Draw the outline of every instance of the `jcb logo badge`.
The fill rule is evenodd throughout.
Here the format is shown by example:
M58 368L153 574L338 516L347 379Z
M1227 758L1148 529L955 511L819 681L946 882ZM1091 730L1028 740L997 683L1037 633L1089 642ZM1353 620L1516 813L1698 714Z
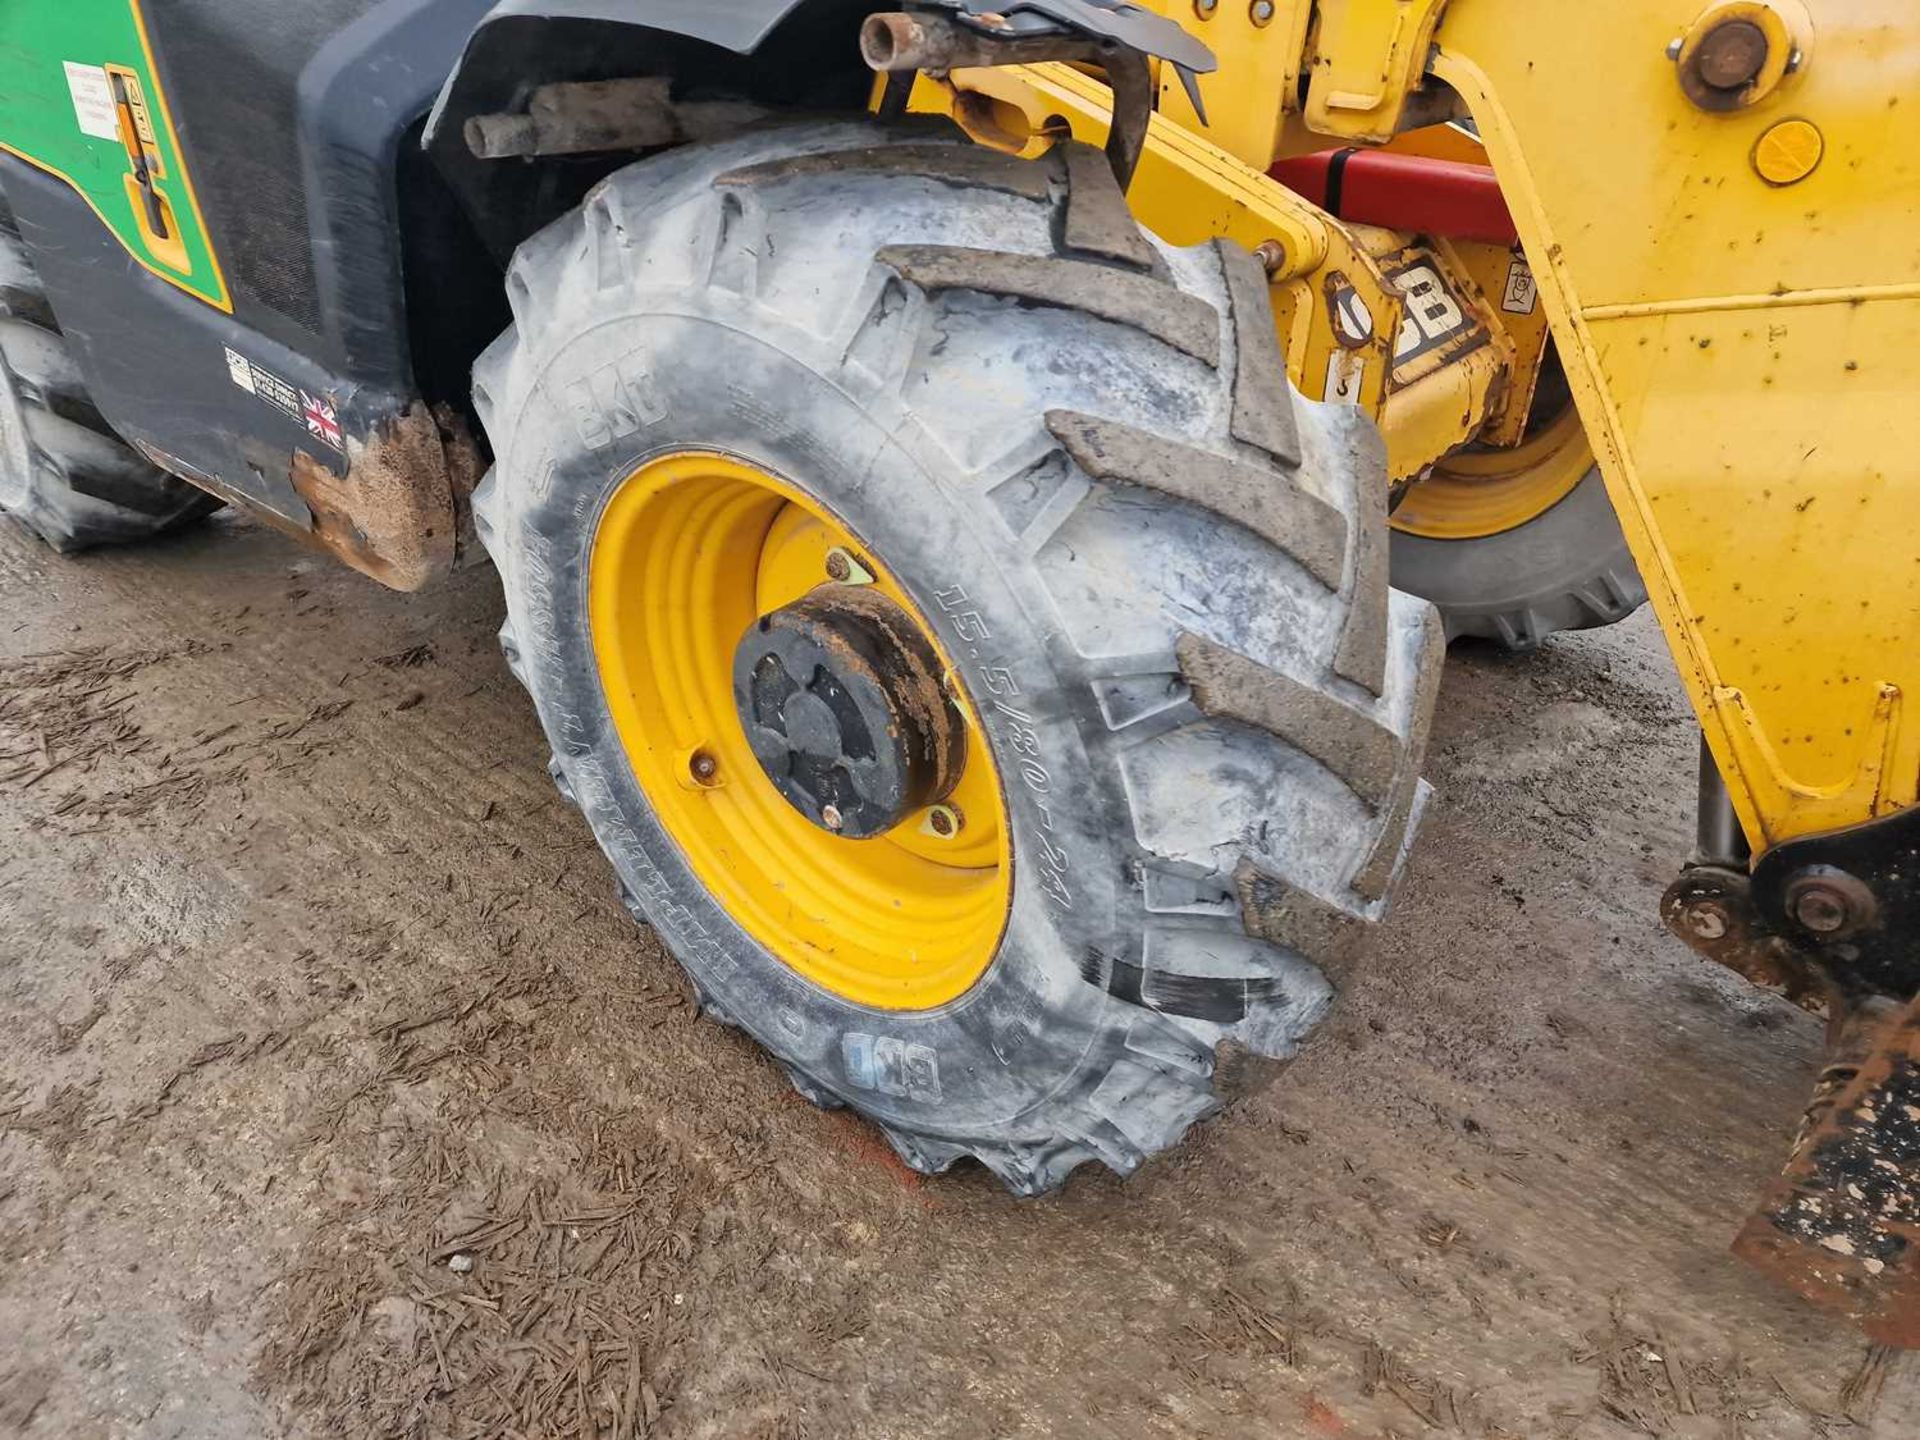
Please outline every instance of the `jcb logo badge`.
M563 393L574 416L583 444L598 450L663 418L666 412L657 395L651 377L636 352L569 384Z
M1397 367L1446 343L1471 327L1471 322L1432 265L1421 262L1388 274L1387 279L1405 298L1404 317L1396 341L1393 364Z

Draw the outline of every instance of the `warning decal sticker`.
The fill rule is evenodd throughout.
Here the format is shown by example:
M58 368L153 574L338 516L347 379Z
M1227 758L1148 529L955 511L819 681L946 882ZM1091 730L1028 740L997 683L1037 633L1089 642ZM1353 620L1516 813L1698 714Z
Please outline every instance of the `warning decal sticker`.
M1505 312L1531 316L1536 306L1538 295L1537 285L1525 256L1516 253L1510 263L1502 297L1501 308Z
M79 130L89 137L118 142L120 138L114 101L108 75L104 67L63 61L67 84L71 97Z
M336 450L345 449L335 407L329 400L298 389L273 372L229 347L224 352L231 382L304 427L309 435Z

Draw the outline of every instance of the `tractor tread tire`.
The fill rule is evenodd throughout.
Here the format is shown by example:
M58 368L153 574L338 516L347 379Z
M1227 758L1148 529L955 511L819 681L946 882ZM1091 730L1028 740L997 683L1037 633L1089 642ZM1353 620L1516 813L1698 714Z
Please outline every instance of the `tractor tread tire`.
M0 201L0 506L58 552L69 553L93 546L147 539L191 522L220 507L218 499L153 467L115 434L88 397L80 369L59 330L27 247L5 205Z
M1019 1195L1049 1191L1088 1161L1125 1175L1223 1104L1229 1056L1288 1057L1324 1013L1349 946L1382 912L1429 792L1419 773L1445 642L1435 611L1386 585L1384 447L1357 411L1300 400L1287 386L1263 272L1250 255L1225 244L1173 250L1139 232L1100 152L1067 146L1040 163L993 157L948 128L823 121L672 152L610 176L577 211L522 244L508 274L515 323L475 365L475 400L499 458L475 496L476 520L508 597L501 643L553 742L555 778L584 811L629 897L689 972L704 1013L753 1034L815 1105L853 1107L875 1121L907 1165L930 1174L973 1156ZM570 418L557 396L584 393L567 357L624 317L631 340L698 329L657 368L662 419L618 413L640 431L622 456L680 447L685 408L722 407L682 371L724 364L704 352L744 337L821 377L819 405L857 406L928 471L930 490L886 502L915 512L932 556L988 554L1057 688L1038 698L1087 767L1070 775L1100 812L1062 817L1061 844L1105 845L1074 883L1110 887L1113 929L1063 942L1071 917L1046 908L1010 757L996 746L1016 834L1014 909L998 960L971 992L937 1012L874 1012L810 991L734 926L725 967L710 963L711 898L688 895L679 857L653 824L617 748L576 622L595 496L572 489ZM937 1107L868 1087L841 1065L836 1026L962 1037L959 1081L1026 1081L1008 1048L1063 1068L1037 1101L963 1125ZM730 404L817 448L834 440L781 388L716 369L706 386L751 389ZM1001 1029L985 992L1028 968L1045 1003ZM910 590L897 550L874 550Z
M1552 634L1607 626L1629 617L1649 598L1610 501L1597 466L1551 509L1512 530L1472 540L1439 540L1394 530L1391 539L1393 584L1433 601L1441 612L1449 639L1471 637L1493 642L1515 652L1532 651Z

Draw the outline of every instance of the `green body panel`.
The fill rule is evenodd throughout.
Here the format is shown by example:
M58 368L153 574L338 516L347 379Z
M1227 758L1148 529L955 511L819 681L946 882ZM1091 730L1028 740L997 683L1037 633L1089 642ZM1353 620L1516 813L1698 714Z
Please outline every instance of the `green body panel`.
M0 147L71 183L136 259L162 277L216 306L228 308L226 287L192 192L142 29L138 0L0 0ZM171 207L179 249L153 243L141 224L136 195L127 188L133 165L121 140L86 133L67 67L69 63L94 70L113 64L134 72L145 95L160 166L154 185ZM80 76L83 93L96 95L105 75ZM91 112L97 129L100 117L96 106Z

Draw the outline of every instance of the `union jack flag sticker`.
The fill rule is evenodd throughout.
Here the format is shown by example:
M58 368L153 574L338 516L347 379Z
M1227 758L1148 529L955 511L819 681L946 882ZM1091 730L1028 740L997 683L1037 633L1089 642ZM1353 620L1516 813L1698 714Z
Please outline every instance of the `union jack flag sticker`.
M334 405L323 399L302 391L304 419L308 430L314 437L336 449L343 449L343 439Z

